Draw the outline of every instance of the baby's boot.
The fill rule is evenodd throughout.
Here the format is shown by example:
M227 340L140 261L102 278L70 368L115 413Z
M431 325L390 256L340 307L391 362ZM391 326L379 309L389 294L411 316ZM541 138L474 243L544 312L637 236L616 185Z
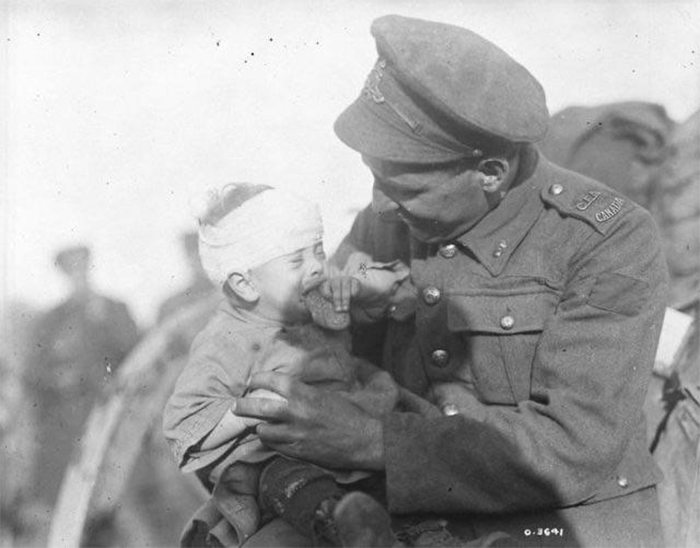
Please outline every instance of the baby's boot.
M338 500L332 499L327 500L322 503L316 513L314 528L317 543L325 540L333 545L341 547L356 547L381 548L401 546L397 541L391 529L391 519L386 510L373 498L363 492L355 491L347 494Z

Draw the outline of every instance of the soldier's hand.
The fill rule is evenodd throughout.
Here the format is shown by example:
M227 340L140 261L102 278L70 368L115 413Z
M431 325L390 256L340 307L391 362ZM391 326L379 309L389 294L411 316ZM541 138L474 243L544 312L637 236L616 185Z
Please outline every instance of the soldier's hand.
M246 397L237 399L234 411L237 415L261 419L265 422L258 425L257 433L266 446L285 455L310 461L327 467L378 470L384 469L383 438L382 423L348 400L330 392L323 391L303 383L283 373L275 372L264 372L254 375L249 384L251 389L265 389L277 393L287 401Z
M332 300L336 312L349 312L351 300L359 294L361 289L360 282L355 278L351 276L339 275L335 275L328 278L321 286L321 294L327 299Z
M278 394L269 390L257 389L255 390L249 390L245 395L250 398L260 398L286 402L287 400ZM252 417L240 417L248 427L254 428L263 422L261 419ZM231 410L235 411L235 404Z

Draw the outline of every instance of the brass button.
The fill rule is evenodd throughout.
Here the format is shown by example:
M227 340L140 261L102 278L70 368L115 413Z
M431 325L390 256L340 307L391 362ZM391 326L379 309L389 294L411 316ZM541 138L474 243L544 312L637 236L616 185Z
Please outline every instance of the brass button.
M496 249L494 250L493 255L493 256L497 258L501 256L503 252L507 247L507 241L505 240L501 240L498 244Z
M618 485L622 488L626 488L629 486L629 482L627 478L623 476L618 476L617 481Z
M443 367L447 365L450 357L448 352L443 349L435 349L431 354L431 359L434 364L439 367Z
M443 258L449 259L454 257L457 253L457 246L454 244L448 244L440 248L439 253Z
M442 411L445 416L452 416L456 415L460 412L459 411L456 405L451 403L446 404L442 406Z
M556 196L562 193L564 189L562 185L560 184L554 184L550 187L549 191L552 195Z
M509 315L505 315L507 316L503 316L500 320L500 324L503 329L508 330L512 329L515 323L514 318Z
M426 303L430 305L434 305L439 301L441 297L441 293L439 289L433 286L429 286L423 290L423 298Z

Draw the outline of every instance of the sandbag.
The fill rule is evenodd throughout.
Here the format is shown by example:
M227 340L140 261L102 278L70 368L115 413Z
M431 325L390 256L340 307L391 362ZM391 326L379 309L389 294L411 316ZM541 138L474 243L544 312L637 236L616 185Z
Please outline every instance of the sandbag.
M550 128L540 147L545 156L557 164L603 182L646 208L650 207L653 191L653 182L671 151L669 144L675 124L667 115L665 109L657 104L638 102L608 104L594 107L569 107L553 115L550 120Z

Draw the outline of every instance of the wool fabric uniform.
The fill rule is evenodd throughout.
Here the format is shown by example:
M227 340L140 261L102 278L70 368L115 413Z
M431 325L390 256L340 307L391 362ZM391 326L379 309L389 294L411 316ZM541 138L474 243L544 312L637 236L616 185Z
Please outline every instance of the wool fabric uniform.
M647 212L603 185L554 166L530 150L526 179L508 194L500 206L466 234L443 244L427 245L412 239L403 225L383 223L370 207L362 212L338 251L340 257L358 249L380 262L400 258L409 265L416 296L410 314L405 301L390 300L382 351L371 350L402 387L419 397L403 402L413 413L392 413L383 418L388 506L395 515L440 515L448 518L450 530L467 538L504 530L523 545L545 528L557 529L549 544L596 546L656 545L660 542L658 508L654 486L662 477L648 450L642 409L666 302L667 274L655 225Z

